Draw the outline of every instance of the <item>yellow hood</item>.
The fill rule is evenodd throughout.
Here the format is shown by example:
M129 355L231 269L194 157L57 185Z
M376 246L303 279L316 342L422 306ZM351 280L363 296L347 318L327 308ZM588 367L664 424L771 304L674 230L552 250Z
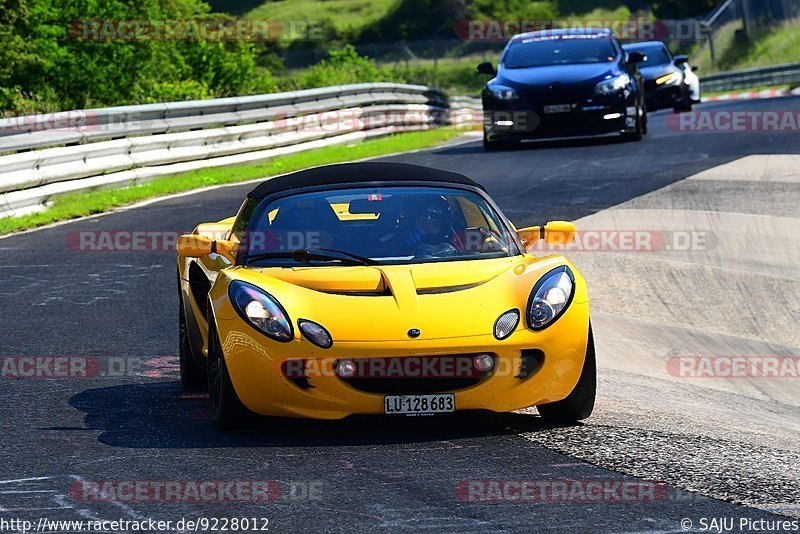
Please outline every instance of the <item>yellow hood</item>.
M230 270L230 276L259 286L281 302L294 324L301 318L311 320L323 325L336 341L411 341L407 333L411 328L420 329L419 339L439 339L491 334L495 320L504 312L516 307L523 313L532 287L541 275L564 262L563 258L531 262L521 256L507 258L408 265L327 267L265 268L240 267Z

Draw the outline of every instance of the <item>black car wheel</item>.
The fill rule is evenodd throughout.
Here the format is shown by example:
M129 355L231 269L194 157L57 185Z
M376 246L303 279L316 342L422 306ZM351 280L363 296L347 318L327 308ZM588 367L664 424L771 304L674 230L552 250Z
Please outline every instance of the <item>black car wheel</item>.
M179 301L179 357L180 377L181 383L186 389L203 390L207 385L207 381L204 370L197 361L192 353L183 306L183 302Z
M686 89L683 94L682 100L678 105L673 108L674 112L691 112L693 105L690 94L688 89Z
M573 424L590 416L594 407L596 395L596 364L595 351L592 330L590 325L587 349L583 369L577 384L568 397L560 401L537 406L539 413L544 420L557 424Z
M505 150L510 149L518 145L520 143L513 141L489 141L484 132L483 142L483 146L486 151L492 151Z
M202 390L206 388L207 382L205 371L194 356L192 352L186 321L180 276L178 274L179 316L178 334L179 354L179 364L181 384L188 389Z
M635 126L635 130L632 132L623 132L621 135L624 141L641 141L645 132L646 128L643 124L646 119L647 118L643 119L643 115L640 111L640 109L637 105Z
M231 431L240 427L249 413L238 397L231 381L215 328L212 326L209 333L208 382L209 396L212 414L212 419L217 429L221 431Z
M646 108L643 108L641 112L641 122L642 134L645 135L648 133L648 129L649 123L648 116Z

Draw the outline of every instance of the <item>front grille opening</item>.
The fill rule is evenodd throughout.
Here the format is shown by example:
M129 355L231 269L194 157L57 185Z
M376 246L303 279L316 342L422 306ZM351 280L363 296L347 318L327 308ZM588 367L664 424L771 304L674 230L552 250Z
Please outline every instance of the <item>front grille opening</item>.
M361 358L353 359L357 370L354 376L338 378L354 389L369 393L392 394L422 394L452 392L475 386L491 374L497 366L497 356L491 355L495 363L491 370L483 372L476 369L473 361L478 354L462 354L455 355L391 358Z
M282 374L296 386L302 389L309 389L314 387L309 381L309 377L307 371L307 364L308 360L302 359L288 359L282 365Z
M542 366L544 362L544 352L539 349L526 349L522 351L519 373L515 378L525 379L535 374Z

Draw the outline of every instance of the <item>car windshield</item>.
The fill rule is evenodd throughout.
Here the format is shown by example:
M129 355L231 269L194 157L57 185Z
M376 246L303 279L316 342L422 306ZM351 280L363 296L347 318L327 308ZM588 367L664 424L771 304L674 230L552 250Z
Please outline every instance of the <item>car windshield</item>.
M451 188L398 186L394 187L361 188L303 193L277 199L256 209L245 236L239 235L246 253L244 264L263 266L404 264L509 257L520 253L515 240L497 212L482 196L470 191Z
M598 35L587 35L583 36L575 35L564 36L560 35L545 36L523 39L511 44L503 59L503 67L511 69L559 65L599 63L606 63L615 61L617 53L613 43L606 36Z
M655 46L641 47L636 47L626 48L627 52L637 51L643 54L647 57L646 61L639 64L640 67L645 67L662 65L671 63L670 58L665 48L659 45L653 45Z

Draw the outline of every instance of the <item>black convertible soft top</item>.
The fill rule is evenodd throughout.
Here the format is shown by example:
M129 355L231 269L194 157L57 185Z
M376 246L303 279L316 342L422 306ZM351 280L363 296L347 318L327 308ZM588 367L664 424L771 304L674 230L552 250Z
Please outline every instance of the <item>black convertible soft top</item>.
M365 162L361 163L348 163L322 166L304 170L266 180L253 189L248 196L255 200L260 201L272 194L292 189L323 185L364 184L383 182L430 182L451 183L471 186L484 189L481 185L460 174L411 164L380 162Z

